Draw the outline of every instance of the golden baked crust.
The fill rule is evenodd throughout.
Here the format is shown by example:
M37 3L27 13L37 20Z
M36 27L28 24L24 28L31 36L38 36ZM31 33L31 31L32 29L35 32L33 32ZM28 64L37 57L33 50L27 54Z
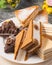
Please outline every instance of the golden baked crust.
M23 39L24 30L22 30L16 37L15 45L14 54L14 59L16 59L18 53L21 43L22 37Z
M33 41L33 21L31 20L27 31L26 36L21 47L22 48L23 48L28 45Z

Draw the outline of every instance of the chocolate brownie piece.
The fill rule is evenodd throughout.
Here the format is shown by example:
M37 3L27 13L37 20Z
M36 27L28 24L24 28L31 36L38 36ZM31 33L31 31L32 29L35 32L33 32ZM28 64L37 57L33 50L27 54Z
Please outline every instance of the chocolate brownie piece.
M6 33L15 35L18 34L19 30L20 29L16 27L12 20L8 20L10 21L4 21L6 22L2 23L2 26L0 28L0 33L5 33L6 35Z
M14 51L15 39L15 38L8 37L4 48L5 53L13 53Z

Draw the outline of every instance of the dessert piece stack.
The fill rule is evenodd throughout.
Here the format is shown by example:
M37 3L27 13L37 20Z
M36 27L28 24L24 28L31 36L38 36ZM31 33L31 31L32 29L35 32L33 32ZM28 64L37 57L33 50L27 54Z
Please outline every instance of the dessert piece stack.
M36 53L42 58L45 59L43 58L48 58L49 56L48 57L49 53L51 58L52 54L51 55L52 51L51 53L52 48L51 44L52 42L52 32L51 34L52 30L51 27L52 25L50 24L48 24L48 16L45 10L42 10L40 11L38 6L32 6L24 9L22 9L15 11L16 18L18 19L21 25L21 27L19 27L19 32L15 35L15 39L13 45L13 47L12 44L13 39L12 42L10 39L8 43L6 41L5 50L5 51L7 54L8 52L6 52L7 48L6 47L9 46L8 50L9 52L10 53L9 49L10 51L11 47L12 45L12 52L13 50L14 55L14 59L17 59L17 57L20 61L22 57L23 59L23 56L25 61L27 58L28 57L31 55L31 56Z
M25 51L27 51L27 49L29 49L29 47L33 46L34 45L35 46L34 41L37 41L37 40L33 39L33 21L32 21L34 18L38 14L39 11L39 7L38 6L32 6L27 8L15 11L15 14L19 21L20 21L21 24L22 24L22 27L28 27L25 33L24 32L23 41L22 41L22 46L21 43L20 44L21 45L21 49L23 49L24 50L24 48L25 48ZM23 48L23 47L25 47ZM30 23L31 22L31 23Z
M15 14L17 18L20 19L20 21L22 25L22 27L25 27L26 28L27 27L26 33L24 32L25 37L24 35L22 39L24 40L22 42L20 42L20 50L23 50L23 52L24 52L24 49L26 52L25 53L27 54L25 56L28 56L36 52L35 52L41 46L40 22L43 22L43 23L48 23L48 17L47 17L47 14L45 10L43 10L39 12L39 10L38 10L38 13L36 14L36 17L33 15L31 16L30 14L33 12L36 13L33 11L29 14L29 13L25 13L29 11L30 12L33 7L35 8L33 5L32 7L26 8L25 9L17 10L17 11L15 11ZM20 53L20 51L19 52L18 56L20 57L20 56L23 55L24 53ZM34 21L33 21L33 18L34 18ZM17 54L17 51L15 55ZM39 9L38 7L37 9ZM29 19L29 21L27 19ZM21 20L23 20L22 22ZM21 55L19 55L19 54L21 54ZM16 60L16 57L15 57ZM30 9L28 10L28 9ZM36 9L35 10L36 11ZM27 11L25 12L25 11ZM25 15L23 16L23 15ZM19 17L19 16L21 16ZM26 16L24 17L24 16ZM23 22L25 22L23 23ZM26 23L28 23L26 24ZM37 7L37 6L36 6ZM30 11L29 10L30 10ZM23 12L24 12L24 13ZM28 15L28 16L27 15ZM23 17L23 18L22 17ZM31 17L32 17L32 18ZM31 18L31 19L30 19Z
M21 32L18 34L16 38L16 43L15 43L15 53L14 54L16 55L14 56L16 60L16 56L18 54L19 49L25 50L26 51L26 56L25 56L25 59L26 59L26 56L30 55L35 52L38 47L40 47L40 32L39 31L40 31L40 27L38 27L38 31L37 30L35 30L36 28L33 26L33 21L30 21L29 26L28 26L28 29L26 30L26 34L25 36L24 39L23 39L23 36L24 36L25 32L24 33L23 32L22 33ZM39 25L39 26L41 26ZM38 35L36 36L36 35ZM37 36L39 36L37 37ZM38 26L38 25L37 25ZM23 31L23 30L22 30ZM37 32L37 33L36 32ZM21 33L21 34L20 33ZM18 36L19 35L19 36ZM22 35L22 36L21 36ZM21 39L22 39L22 40ZM23 41L22 40L23 40Z
M52 58L52 24L42 24L41 22L41 37L42 43L41 47L37 50L37 53L40 57L41 58L45 60L51 58Z

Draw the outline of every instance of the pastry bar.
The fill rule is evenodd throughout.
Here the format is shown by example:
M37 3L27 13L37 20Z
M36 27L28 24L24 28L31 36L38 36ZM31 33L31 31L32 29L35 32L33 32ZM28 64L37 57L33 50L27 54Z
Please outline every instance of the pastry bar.
M33 22L33 28L34 26L33 31L34 34L33 35L34 39L38 39L39 45L41 44L40 41L41 40L40 37L41 36L40 31L40 24L42 23L38 24L40 23L38 22L48 23L48 16L46 11L45 10L41 10L35 18L35 20ZM28 38L28 37L27 36L27 38ZM23 49L24 49L24 48L23 47Z
M28 7L23 9L17 10L15 11L15 15L21 23L23 27L24 26L27 26L30 20L33 19L34 19L34 17L38 14L39 10L39 6L30 6L32 7Z
M30 43L31 45L31 43L33 40L33 22L31 20L28 28L28 29L26 33L26 36L21 47L22 49L26 49L26 48Z
M19 49L22 43L21 41L22 41L24 33L24 30L22 30L17 36L16 34L16 38L14 51L14 58L15 60L18 54Z
M34 44L31 45L31 49L28 50L28 54L32 54L41 46L41 42L39 41L41 41L40 30L40 23L36 23L34 24L33 22L33 42L32 43Z
M25 38L27 38L25 43L27 44L27 42L31 42L32 39L33 26L32 26L33 24L32 24L32 21L30 21L30 24L29 24L30 26L29 26L29 31L28 28L23 28L24 31L24 34L22 39L22 41L20 41L22 44L20 46L23 46L24 44L23 43L24 42ZM26 51L23 50L21 50L21 47L19 48L18 54L17 54L17 58L18 60L21 60L22 57L25 57L26 54ZM30 32L28 35L27 30ZM16 41L18 40L18 37ZM23 56L21 57L21 55ZM28 36L28 37L27 37ZM18 42L17 42L18 43ZM15 45L16 45L16 44ZM25 55L24 54L25 54ZM21 58L20 58L21 57Z
M40 57L41 58L45 60L51 58L52 56L52 24L41 24L41 40L42 38L41 44L42 42L40 49L37 50L37 53Z
M26 36L21 47L21 49L25 50L29 56L30 55L33 54L36 50L36 49L40 47L40 26L39 28L40 24L39 23L37 24L38 28L38 31L33 25L33 21L30 21L29 26L27 31ZM36 35L37 35L37 36L36 37Z
M50 59L52 58L52 40L44 37L43 40L45 40L41 42L43 42L42 46L38 51L37 49L37 54L38 54L40 58L45 60Z
M20 31L24 30L24 33L22 39L19 44L18 46L18 41L19 37L17 36L16 42L17 40L17 46L16 47L20 48L19 49L15 49L19 52L17 53L16 54L16 58L14 59L20 60L18 61L23 60L25 59L26 51L25 51L21 49L21 45L23 44L24 39L26 36L27 28L26 27L19 30L22 30ZM16 43L14 44L16 45ZM20 34L20 36L21 36L21 35ZM19 45L20 45L20 46L19 47Z

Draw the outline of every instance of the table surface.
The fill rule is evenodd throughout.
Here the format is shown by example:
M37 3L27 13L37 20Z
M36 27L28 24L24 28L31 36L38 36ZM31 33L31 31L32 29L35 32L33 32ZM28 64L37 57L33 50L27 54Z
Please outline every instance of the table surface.
M14 13L10 11L11 12L6 11L2 9L0 9L0 22L5 21L3 20L8 19L14 17ZM4 65L2 64L7 65L17 65L17 64L10 62L1 57L0 58L0 65ZM43 63L37 64L34 65L52 65L52 59L49 60ZM51 13L48 17L49 19L49 23L52 23L52 15ZM40 6L41 2L44 0L39 0L42 1L38 3ZM21 4L19 8L21 8L21 5L23 4ZM23 7L25 5L24 3Z

